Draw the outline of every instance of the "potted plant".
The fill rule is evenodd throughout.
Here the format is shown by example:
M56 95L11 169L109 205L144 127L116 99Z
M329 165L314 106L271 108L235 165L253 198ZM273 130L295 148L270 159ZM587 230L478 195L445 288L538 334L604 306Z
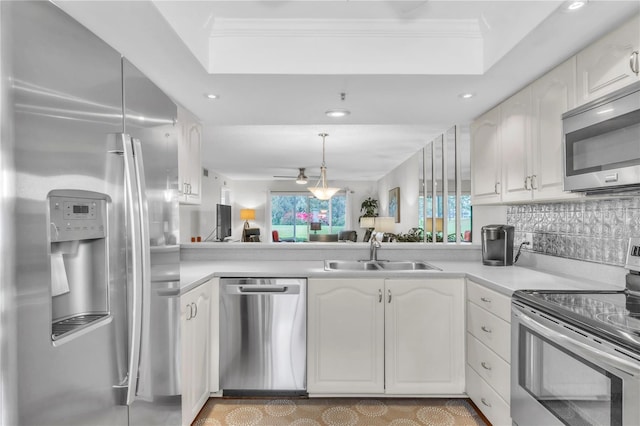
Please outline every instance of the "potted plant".
M377 208L378 210L378 200L369 197L363 201L361 205L361 212L363 212L359 219L363 217L377 217L378 215Z
M423 228L412 228L405 234L401 233L396 235L395 237L398 242L423 242Z
M365 233L363 241L368 242L370 238L373 228L373 219L368 219L364 224L362 218L373 218L378 216L378 200L369 197L363 201L361 205L361 212L363 213L359 218L360 226L367 229Z

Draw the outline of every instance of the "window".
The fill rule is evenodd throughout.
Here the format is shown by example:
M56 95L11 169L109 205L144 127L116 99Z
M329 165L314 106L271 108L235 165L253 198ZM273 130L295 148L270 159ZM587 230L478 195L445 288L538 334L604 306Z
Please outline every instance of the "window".
M468 193L460 196L460 215L462 239L464 242L464 235L465 231L471 232L471 197ZM456 231L456 195L448 195L447 230L447 236L455 235ZM419 227L425 230L424 213L425 206L424 196L420 194L419 201ZM443 213L442 196L436 196L436 218L443 218ZM432 196L427 197L426 213L428 218L433 217L432 211L433 209ZM437 235L437 242L442 241L441 235Z
M308 241L310 232L320 234L336 234L345 229L347 216L346 207L346 195L342 193L335 194L330 200L319 200L308 193L271 192L271 229L278 231L280 240L297 241ZM310 223L320 223L320 230L310 231Z

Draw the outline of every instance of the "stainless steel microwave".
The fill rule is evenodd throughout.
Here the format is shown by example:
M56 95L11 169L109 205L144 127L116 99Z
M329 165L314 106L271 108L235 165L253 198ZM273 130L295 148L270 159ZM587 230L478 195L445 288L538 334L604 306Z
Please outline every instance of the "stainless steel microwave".
M599 192L611 192L631 190L640 190L640 81L568 112L562 115L564 139L564 191Z

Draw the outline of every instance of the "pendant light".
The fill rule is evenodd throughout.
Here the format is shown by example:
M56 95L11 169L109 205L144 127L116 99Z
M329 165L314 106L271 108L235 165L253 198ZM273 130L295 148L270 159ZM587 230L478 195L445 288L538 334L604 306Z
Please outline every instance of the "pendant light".
M341 189L339 188L332 188L327 186L326 177L325 154L325 139L328 134L324 133L320 133L319 136L321 136L323 140L321 173L320 178L315 187L308 187L308 190L313 193L316 198L320 200L329 200L336 193Z

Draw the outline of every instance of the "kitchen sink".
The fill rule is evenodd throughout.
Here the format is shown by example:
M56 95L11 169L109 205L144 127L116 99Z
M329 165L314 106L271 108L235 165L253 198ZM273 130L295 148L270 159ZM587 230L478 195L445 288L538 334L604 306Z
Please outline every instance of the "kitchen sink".
M371 261L354 261L332 260L326 260L325 263L325 270L342 270L353 271L374 270L378 270L380 269L377 262Z
M355 271L386 270L390 271L429 270L440 270L439 268L422 261L362 261L340 260L325 260L325 270L348 271Z
M425 262L419 261L388 261L386 262L378 262L379 267L384 270L396 270L400 271L405 270L441 270L436 267Z

